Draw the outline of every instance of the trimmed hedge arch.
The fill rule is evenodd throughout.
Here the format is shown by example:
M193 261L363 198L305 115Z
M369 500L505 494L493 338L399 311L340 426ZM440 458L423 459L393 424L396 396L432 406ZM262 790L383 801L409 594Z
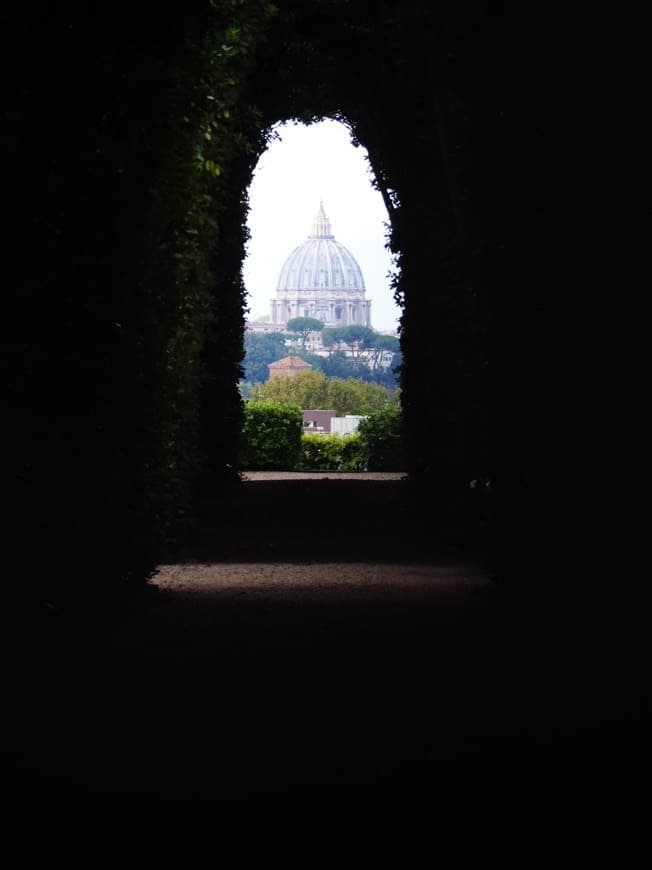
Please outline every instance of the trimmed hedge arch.
M554 26L505 9L492 17L483 5L359 0L190 0L180 8L117 0L107 9L46 9L37 19L18 5L2 14L15 51L7 51L8 78L17 84L5 104L5 196L14 223L7 241L8 371L6 444L7 498L12 507L8 577L25 576L47 596L78 596L82 590L144 583L156 564L162 541L183 532L195 496L232 478L243 411L237 391L243 332L241 264L246 236L246 186L274 122L332 117L345 121L367 151L392 220L391 245L401 267L396 296L404 305L402 390L411 477L434 493L432 522L470 523L469 480L491 479L500 498L491 508L491 527L510 540L515 564L540 541L589 534L594 523L617 525L613 479L600 461L606 442L599 425L603 385L597 337L613 316L593 299L592 328L587 331L584 288L635 274L639 262L631 249L634 208L630 197L644 156L635 51L617 71L604 72L598 49L615 27L595 13L589 24L601 39L586 41L586 20L566 11L562 37ZM576 63L578 44L595 79L588 92ZM63 581L46 569L54 561L70 566ZM619 165L617 184L603 167ZM591 258L595 245L604 252L600 264ZM561 215L564 196L574 207Z

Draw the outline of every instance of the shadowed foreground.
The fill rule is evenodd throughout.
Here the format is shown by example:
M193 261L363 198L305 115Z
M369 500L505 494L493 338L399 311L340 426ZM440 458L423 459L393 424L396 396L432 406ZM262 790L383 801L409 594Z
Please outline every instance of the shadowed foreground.
M609 624L529 604L516 609L506 605L475 560L433 538L408 507L403 482L304 481L251 481L223 503L206 504L198 532L160 570L149 595L91 626L57 612L43 626L48 645L16 641L11 654L25 665L9 684L5 771L6 820L25 860L51 856L95 866L105 858L131 867L168 861L175 866L375 866L383 859L396 867L434 865L438 857L514 858L526 867L539 856L585 859L590 852L646 850L647 693L636 639L614 620Z

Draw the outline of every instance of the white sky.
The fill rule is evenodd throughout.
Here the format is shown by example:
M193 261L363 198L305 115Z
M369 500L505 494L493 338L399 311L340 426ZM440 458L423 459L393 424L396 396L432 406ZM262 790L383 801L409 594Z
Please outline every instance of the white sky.
M277 128L282 139L273 141L259 159L249 191L249 229L251 234L243 269L250 319L271 314L270 300L275 297L276 284L285 259L311 233L312 221L322 200L336 240L345 245L359 263L365 280L366 298L371 300L371 322L374 329L381 331L396 331L400 312L393 299L387 274L393 270L391 255L385 248L387 213L380 193L371 186L372 173L366 158L366 150L352 145L348 129L338 122L327 120L312 125L286 124Z

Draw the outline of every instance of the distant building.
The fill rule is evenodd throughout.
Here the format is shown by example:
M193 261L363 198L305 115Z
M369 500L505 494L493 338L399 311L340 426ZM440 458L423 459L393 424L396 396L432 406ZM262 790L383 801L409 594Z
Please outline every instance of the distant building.
M284 331L285 325L283 324L276 324L265 321L245 321L245 330L257 334L267 334Z
M313 222L312 231L308 238L291 253L282 267L276 289L276 298L271 301L271 323L283 327L290 320L297 317L310 317L320 320L329 328L357 324L371 327L371 302L365 299L365 286L361 269L351 252L342 244L336 240L331 230L331 225L321 202L318 212Z
M342 417L333 417L331 420L331 434L337 434L341 436L350 435L357 431L360 421L366 417L363 415L346 415Z
M312 410L303 410L303 425L304 431L311 433L318 433L331 434L331 421L336 415L336 411L331 409L327 410L323 409L316 409Z
M298 372L311 370L312 366L296 356L289 356L268 365L269 371L269 380L280 377L295 377Z
M341 436L350 435L357 431L360 421L366 417L363 415L346 415L338 418L335 410L314 409L312 410L303 410L303 426L304 432L318 434L337 434Z

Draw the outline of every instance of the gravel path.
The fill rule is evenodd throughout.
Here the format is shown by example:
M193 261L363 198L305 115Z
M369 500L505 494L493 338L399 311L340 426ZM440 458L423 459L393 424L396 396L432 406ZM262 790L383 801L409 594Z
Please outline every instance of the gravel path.
M421 600L433 597L460 599L491 587L486 573L476 564L457 561L426 565L349 562L281 563L200 563L161 565L154 581L161 591L180 593L199 598L213 594L226 598L246 594L252 598L300 603L303 599L341 601L349 600L398 602L404 604L413 595Z

